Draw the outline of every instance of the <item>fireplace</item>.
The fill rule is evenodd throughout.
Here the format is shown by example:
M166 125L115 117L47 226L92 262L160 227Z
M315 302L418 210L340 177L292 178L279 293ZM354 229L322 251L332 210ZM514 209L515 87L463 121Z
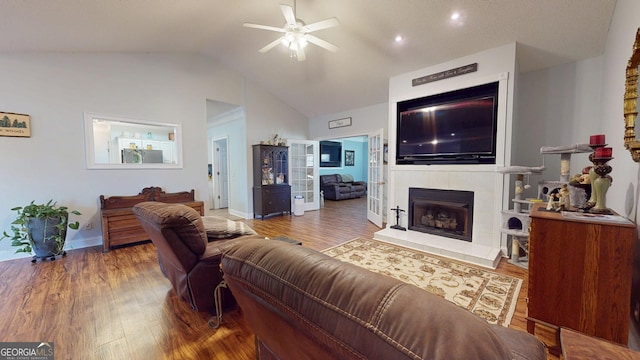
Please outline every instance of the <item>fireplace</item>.
M444 190L438 189L416 188L409 188L408 225L409 230L417 231L470 242L472 241L472 229L473 215L474 193L470 191Z

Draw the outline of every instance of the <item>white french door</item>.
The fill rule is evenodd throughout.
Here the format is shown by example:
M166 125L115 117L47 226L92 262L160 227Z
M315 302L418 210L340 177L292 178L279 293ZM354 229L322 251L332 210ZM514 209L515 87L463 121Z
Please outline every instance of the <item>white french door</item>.
M368 174L367 179L368 183L367 192L367 219L379 227L382 227L383 221L384 180L383 179L383 129L380 129L368 135Z
M292 200L296 196L304 196L304 211L319 209L320 204L319 197L319 142L310 140L286 140L289 147L289 183L291 186L291 192Z

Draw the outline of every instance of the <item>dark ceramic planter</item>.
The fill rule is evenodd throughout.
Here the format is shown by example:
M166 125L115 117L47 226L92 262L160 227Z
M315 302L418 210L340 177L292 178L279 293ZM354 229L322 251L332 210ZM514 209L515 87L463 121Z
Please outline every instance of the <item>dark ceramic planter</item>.
M60 217L51 217L46 219L34 218L30 218L27 223L26 227L32 241L32 248L35 254L35 259L54 258L58 255L64 255L64 241L66 237L68 218L68 213L66 216L67 222L66 220L61 228L57 226L60 222ZM62 239L62 244L59 245L53 237L60 235Z

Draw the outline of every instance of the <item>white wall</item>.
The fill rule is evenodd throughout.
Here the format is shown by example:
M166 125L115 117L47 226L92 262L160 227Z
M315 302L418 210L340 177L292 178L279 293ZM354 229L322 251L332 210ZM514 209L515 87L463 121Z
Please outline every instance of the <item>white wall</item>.
M247 121L247 138L249 144L257 144L261 141L271 139L274 134L278 134L280 138L287 139L308 139L308 133L307 118L299 112L281 101L271 94L262 90L258 85L247 81L246 85L245 102L245 109Z
M607 206L636 220L636 224L640 220L637 209L638 202L640 198L638 186L640 178L640 166L632 160L630 155L623 145L624 128L623 101L626 64L630 57L636 32L640 24L638 17L640 13L640 3L636 0L617 0L616 8L607 39L603 63L602 92L602 104L599 116L599 132L605 134L608 142L613 149L615 159L611 161L613 182L607 194Z
M387 139L388 129L388 103L382 103L365 107L352 109L344 112L328 114L323 115L309 119L309 134L311 139L318 140L332 139L346 137L361 135L365 135L381 128L385 129L383 138ZM352 117L352 125L333 129L328 129L328 122L332 120L346 118Z
M158 54L36 54L0 55L0 78L4 79L0 91L0 111L23 113L31 115L32 136L28 138L0 138L0 184L0 229L8 231L13 218L12 207L26 204L33 200L41 202L53 199L83 213L79 220L84 224L91 222L92 230L69 231L67 249L101 243L98 195L134 195L146 186L160 186L168 192L195 189L197 198L208 202L206 116L206 98L244 106L253 137L266 127L261 121L286 121L289 125L295 117L301 124L291 132L305 134L307 121L285 105L254 84L245 87L244 78L210 59L196 55ZM163 122L182 123L184 168L175 170L86 170L84 154L83 115L85 111ZM8 240L0 241L0 258L12 257L14 250ZM250 191L248 176L244 176L244 191ZM246 156L242 163L250 163Z
M551 68L521 74L517 87L518 99L517 114L514 118L515 128L513 144L513 165L538 166L544 163L546 170L540 175L533 175L529 178L532 187L524 193L524 197L537 197L537 181L546 180L560 180L560 155L540 155L541 146L558 146L589 142L589 135L600 133L602 88L601 90L603 56L578 62L574 62ZM588 160L588 154L574 154L571 159L571 174L580 173L582 168L591 164ZM615 140L610 138L610 143Z
M611 162L613 182L607 194L607 206L615 211L638 221L637 206L639 195L638 184L640 177L640 167L633 161L623 144L624 128L623 101L626 64L630 57L636 31L640 25L636 17L640 10L640 2L633 0L618 0L609 31L605 51L602 56L538 71L522 74L518 86L519 104L516 119L518 131L514 138L514 165L540 165L543 157L539 154L539 148L544 145L554 146L588 142L591 134L605 134L607 142L613 148L614 158ZM546 155L544 159L547 170L540 176L531 178L534 185L540 179L559 180L559 156ZM577 173L584 167L590 165L587 154L572 155L571 174ZM536 196L533 186L525 196Z

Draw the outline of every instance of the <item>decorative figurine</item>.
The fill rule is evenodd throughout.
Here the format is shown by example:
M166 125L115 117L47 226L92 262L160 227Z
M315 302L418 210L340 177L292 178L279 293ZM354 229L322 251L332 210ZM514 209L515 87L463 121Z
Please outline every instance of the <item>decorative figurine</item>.
M562 211L563 210L571 210L570 191L567 184L562 184L559 193L559 203L558 210Z
M397 207L390 210L397 212L396 213L396 225L391 226L392 229L406 231L406 228L399 225L400 218L400 214L401 212L405 212L405 210L400 209L399 206L395 206Z

